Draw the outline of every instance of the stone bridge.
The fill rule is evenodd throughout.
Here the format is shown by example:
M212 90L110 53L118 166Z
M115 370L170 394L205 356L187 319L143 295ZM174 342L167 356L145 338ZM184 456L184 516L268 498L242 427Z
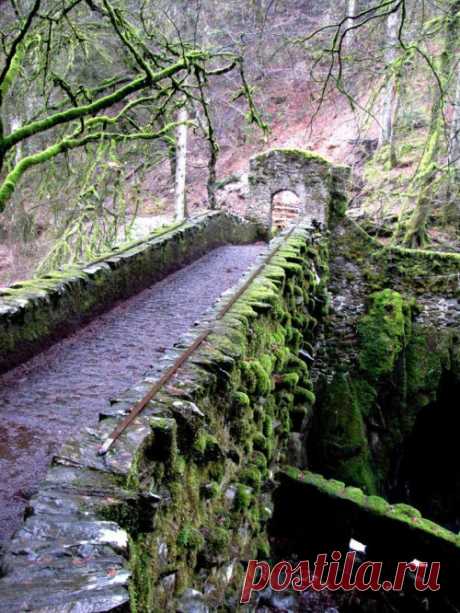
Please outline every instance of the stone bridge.
M213 611L224 605L236 611L246 559L275 557L271 534L292 543L292 534L280 531L293 491L307 501L295 511L316 519L337 506L352 504L365 524L369 514L388 517L385 527L416 557L437 553L446 566L458 564L458 537L409 506L394 505L380 497L393 471L394 454L414 429L419 408L435 406L447 372L451 386L460 378L458 303L459 257L383 248L344 216L348 173L309 152L275 150L252 159L250 179L252 194L247 221L222 213L210 213L83 268L60 272L4 291L0 303L0 366L3 371L0 403L6 431L0 434L0 462L3 469L1 531L4 541L0 583L0 611ZM256 241L272 232L272 198L281 190L292 190L300 200L299 221L268 244ZM171 368L172 375L104 455L99 452L114 430ZM359 529L344 518L342 529L333 534L344 547L348 536L359 536ZM389 382L396 388L402 362L409 377L404 394L388 394ZM304 530L302 548L317 542L317 534ZM415 361L428 345L433 349L431 362ZM377 423L383 410L388 410L387 425ZM372 353L369 336L381 354ZM360 538L373 539L372 529ZM189 347L196 349L181 361Z

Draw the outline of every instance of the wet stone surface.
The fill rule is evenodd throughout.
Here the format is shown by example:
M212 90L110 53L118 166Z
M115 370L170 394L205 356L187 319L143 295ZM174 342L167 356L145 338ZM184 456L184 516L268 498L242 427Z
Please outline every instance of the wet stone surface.
M234 285L242 274L267 247L264 243L245 246L227 246L219 248L94 320L82 329L21 366L0 377L0 548L20 525L27 501L38 488L52 457L67 438L85 428L92 428L97 422L99 413L106 408L109 400L137 382L147 370L156 365L164 354L212 305L222 292Z

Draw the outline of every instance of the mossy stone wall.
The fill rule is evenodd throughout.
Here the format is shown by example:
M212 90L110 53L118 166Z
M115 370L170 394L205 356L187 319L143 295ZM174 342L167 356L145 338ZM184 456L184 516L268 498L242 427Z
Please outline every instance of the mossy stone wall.
M103 458L97 454L102 442L120 420L120 415L150 388L152 382L145 379L107 409L96 431L83 432L63 446L40 491L30 502L30 517L13 540L3 560L5 575L0 581L1 600L13 611L26 606L54 606L66 610L76 603L85 610L112 610L123 605L135 613L187 610L199 605L216 611L220 605L236 610L244 568L240 560L270 555L266 527L272 512L271 490L278 465L285 462L290 435L301 431L311 418L315 401L308 362L302 357L301 348L309 352L328 307L326 292L328 269L327 238L322 231L300 226L287 239L281 235L273 247L280 249L224 317L216 321L214 312L183 339L181 344L164 356L166 366L209 325L214 329L205 342ZM215 308L217 313L230 298L230 291ZM47 583L42 580L45 575L53 578Z
M300 349L313 338L324 312L327 271L327 247L321 235L299 228L286 242L243 296L216 326L207 346L193 358L181 377L181 397L194 403L198 410L194 419L179 417L174 408L181 400L163 398L164 416L176 423L174 436L170 438L170 448L161 462L150 461L140 471L145 476L148 470L151 490L164 491L169 503L158 508L151 531L133 535L131 543L131 563L134 575L131 585L131 606L133 611L157 611L183 607L190 598L201 599L212 611L225 603L236 608L244 569L239 560L268 556L269 548L266 526L272 511L270 483L277 466L286 459L286 450L291 433L299 430L310 419L315 401L308 365L299 355Z
M151 238L120 252L115 252L102 261L82 268L75 268L53 273L0 290L0 372L11 368L27 359L54 341L71 332L96 315L113 306L116 302L132 295L160 280L175 270L200 257L213 248L228 243L244 244L252 242L258 238L258 227L226 213L216 212L199 217L157 237L153 234Z
M327 480L323 476L286 466L279 475L280 486L276 494L276 513L274 519L282 528L284 538L298 544L297 549L299 556L316 557L316 552L325 551L324 547L342 551L348 551L351 537L367 546L366 559L383 562L385 569L390 572L395 570L398 562L417 560L441 563L440 582L443 593L450 594L454 601L458 600L458 574L460 570L460 536L422 517L418 510L406 504L390 504L383 498L373 495L368 495L360 489L336 480ZM285 501L296 500L296 505L289 507Z
M389 495L396 487L403 446L412 432L418 415L423 408L435 404L439 395L443 376L448 375L452 381L459 380L460 313L455 306L459 291L460 258L456 255L385 247L367 235L352 221L347 220L335 231L331 241L331 266L333 270L333 302L340 316L330 322L325 348L327 354L317 386L319 402L310 443L315 469L330 477L364 489L369 494Z

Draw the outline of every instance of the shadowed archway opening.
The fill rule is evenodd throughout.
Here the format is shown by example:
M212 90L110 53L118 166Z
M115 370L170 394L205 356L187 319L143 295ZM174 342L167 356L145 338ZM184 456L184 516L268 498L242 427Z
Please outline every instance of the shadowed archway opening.
M392 494L392 498L406 501L417 508L427 517L455 532L460 531L460 476L458 472L458 434L460 427L460 415L458 409L458 400L460 392L460 380L447 370L442 376L436 400L420 410L411 434L404 443L400 452L401 460L397 476L396 488Z
M290 190L281 190L272 195L272 209L271 213L272 223L272 231L277 231L283 229L298 219L301 214L301 202L296 193Z

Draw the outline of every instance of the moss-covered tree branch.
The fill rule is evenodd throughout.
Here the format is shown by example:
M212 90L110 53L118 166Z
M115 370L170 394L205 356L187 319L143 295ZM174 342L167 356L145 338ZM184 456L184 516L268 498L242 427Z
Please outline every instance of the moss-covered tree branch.
M16 188L20 180L27 170L33 167L44 163L63 153L104 139L118 142L122 141L125 142L139 140L153 140L163 138L176 128L181 122L171 122L158 131L154 132L144 131L130 134L116 133L112 133L103 131L91 133L80 138L65 138L61 141L39 152L21 159L11 171L7 175L0 186L0 212L3 212L6 203ZM189 121L187 124L191 125L194 123Z

